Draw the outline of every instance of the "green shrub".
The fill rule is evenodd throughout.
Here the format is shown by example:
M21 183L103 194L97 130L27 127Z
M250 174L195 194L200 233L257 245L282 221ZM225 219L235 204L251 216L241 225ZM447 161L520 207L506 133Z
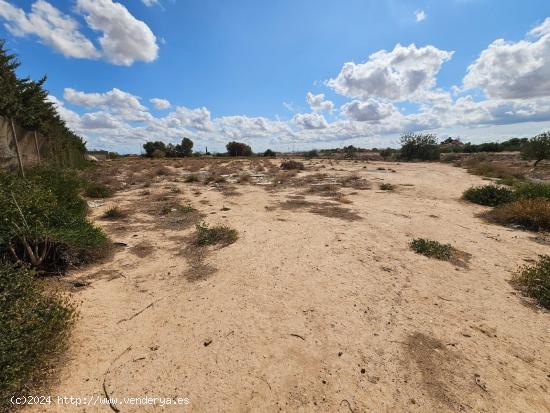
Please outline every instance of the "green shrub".
M435 258L441 260L450 260L452 255L453 249L450 244L442 244L437 241L421 238L413 239L410 244L411 249L417 253L424 255L428 257Z
M527 198L531 199L536 198L542 198L550 200L550 184L529 182L524 182L516 185L516 194L518 198Z
M102 256L108 251L109 241L105 234L86 220L85 212L74 206L78 204L78 195L73 193L76 200L64 193L60 201L47 182L37 178L25 179L13 174L6 173L0 175L0 256L15 262L22 262L44 271L62 271L68 267L90 262Z
M485 185L481 186L470 188L463 193L463 198L471 202L481 205L490 206L495 207L515 200L515 194L513 190L509 188L495 185Z
M86 197L93 198L107 198L112 196L114 192L111 188L101 183L95 182L91 182L86 185L84 194Z
M226 226L216 226L211 228L205 223L201 223L196 225L196 239L195 243L200 246L212 245L219 244L224 245L228 245L234 243L238 238L238 233L236 230Z
M416 134L409 133L402 135L400 139L401 143L400 156L399 154L400 159L408 161L419 160L438 160L440 156L440 150L435 135L427 134Z
M0 261L0 411L9 411L9 400L12 395L17 395L24 389L62 348L75 314L74 310L70 304L56 296L46 295L42 283L34 279L33 272L25 268Z
M306 159L310 159L317 158L319 155L318 151L315 149L313 149L309 151L304 153L304 156Z
M545 231L550 230L550 201L543 198L536 198L532 199L524 198L511 203L505 204L485 214L485 217L494 222L506 225L511 224L519 225L528 229L536 231L542 230Z
M550 309L550 255L541 255L538 262L531 266L527 265L521 268L515 275L512 281L516 286L526 294L534 298L543 306L548 309Z

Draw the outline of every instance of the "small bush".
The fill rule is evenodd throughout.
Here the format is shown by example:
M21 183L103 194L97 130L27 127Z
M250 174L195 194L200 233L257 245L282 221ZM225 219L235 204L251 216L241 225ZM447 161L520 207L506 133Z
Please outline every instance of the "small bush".
M115 206L106 210L102 217L106 219L110 219L113 220L126 218L129 214L125 211L116 206Z
M101 183L95 182L89 182L86 186L84 193L85 196L91 198L107 198L113 196L114 192L111 188Z
M318 151L315 149L313 149L309 151L303 154L306 159L310 159L317 158L319 155Z
M197 182L199 181L199 176L196 174L189 174L185 177L184 181L188 183Z
M13 395L19 394L63 347L70 326L74 319L74 309L65 301L55 296L46 295L40 282L35 280L31 271L23 267L15 266L6 262L0 261L0 372L0 411L10 411L9 399Z
M550 184L529 182L524 182L516 185L516 194L518 198L527 198L531 199L536 198L543 198L550 201Z
M304 170L305 168L304 164L300 162L292 160L288 160L281 163L281 169L286 170Z
M276 152L272 151L274 150L268 149L264 152L263 156L266 157L276 157Z
M463 198L471 202L481 205L495 207L515 200L515 195L512 189L505 187L493 185L484 185L470 188L463 193Z
M413 239L410 244L411 249L417 253L424 255L431 258L435 258L441 260L450 260L452 255L453 249L450 244L442 244L437 241L421 238Z
M536 231L543 230L550 230L550 201L543 198L538 198L530 199L524 198L501 206L496 208L485 215L489 220L503 225L510 224L519 225L528 229Z
M538 262L532 266L527 265L523 267L517 272L511 282L514 284L527 295L537 300L539 304L550 310L550 256L546 255L541 255Z
M386 191L391 191L395 190L395 186L393 184L387 183L381 183L380 185L380 189Z
M196 230L197 230L195 243L200 246L215 245L215 244L228 245L234 243L238 238L238 232L234 229L230 228L226 226L216 226L211 228L205 223L201 223L196 225Z

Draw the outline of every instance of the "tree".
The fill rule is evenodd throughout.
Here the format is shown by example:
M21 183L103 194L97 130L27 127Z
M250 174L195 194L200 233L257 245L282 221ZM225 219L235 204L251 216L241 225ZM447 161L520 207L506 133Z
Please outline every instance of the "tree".
M266 157L276 157L276 152L272 151L274 150L268 149L264 152L263 156Z
M20 93L20 85L15 72L20 65L20 63L14 55L9 54L5 48L4 40L0 40L0 113L6 116L10 124L21 174L24 178L25 174L16 132L14 121L22 112L22 103Z
M535 168L539 162L545 159L550 159L550 132L544 132L530 139L523 147L522 153L523 157L527 159L531 159L535 160Z
M193 145L193 141L186 137L184 137L180 145L176 145L180 147L179 148L178 153L182 155L183 157L190 156L192 153Z
M238 142L232 141L233 142L229 142L226 146L227 152L230 156L251 156L252 154L252 150L250 146L246 144Z
M157 154L162 151L165 155L166 153L166 146L163 142L159 141L147 141L143 146L144 149L146 153L146 156L151 157L153 157L153 155L157 150Z
M440 150L435 135L429 134L422 134L406 133L401 136L400 141L401 142L400 159L409 161L416 160L438 160L440 155Z

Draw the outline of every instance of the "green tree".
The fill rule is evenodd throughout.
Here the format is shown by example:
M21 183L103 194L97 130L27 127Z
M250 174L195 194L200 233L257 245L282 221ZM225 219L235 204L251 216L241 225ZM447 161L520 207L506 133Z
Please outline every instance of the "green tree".
M193 141L186 137L185 136L182 140L181 144L177 145L176 145L178 156L186 157L191 155L193 151Z
M151 157L152 157L156 150L157 152L163 152L165 155L167 149L165 144L163 142L159 141L147 141L143 146L144 149L146 153L146 156Z
M230 156L251 156L252 154L252 150L250 146L246 144L238 142L232 141L233 142L229 142L226 146L227 151Z
M417 160L438 160L440 155L440 150L435 135L429 134L422 134L406 133L401 136L400 140L401 142L400 159L408 161Z
M527 159L531 159L535 160L535 168L539 162L545 159L550 159L550 132L544 132L530 139L523 147L522 153L523 157Z

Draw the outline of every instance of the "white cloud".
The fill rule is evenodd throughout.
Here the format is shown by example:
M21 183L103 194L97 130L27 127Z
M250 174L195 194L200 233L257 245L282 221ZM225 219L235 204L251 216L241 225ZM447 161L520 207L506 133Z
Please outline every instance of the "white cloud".
M143 4L147 6L148 7L155 6L153 5L158 5L160 4L159 0L142 0Z
M324 129L328 127L328 124L325 118L321 115L317 113L310 113L306 114L296 114L293 119L294 123L301 128L306 129Z
M167 121L167 125L171 127L188 127L203 131L209 131L213 129L210 112L204 107L193 109L189 109L180 105L173 112L169 113L165 119Z
M400 101L405 100L413 100L420 97L434 87L436 83L436 76L444 62L452 58L453 52L445 51L430 45L418 48L413 44L406 46L397 44L391 52L383 50L370 55L366 63L357 64L352 62L345 63L337 78L328 80L327 85L331 87L338 93L345 96L365 99L371 97Z
M149 100L154 106L156 110L164 110L170 108L171 106L170 102L168 100L159 98L153 98Z
M420 22L426 19L427 15L426 15L425 11L421 10L416 10L414 13L416 21L416 22Z
M392 115L397 109L390 103L384 103L373 99L369 99L365 101L354 100L343 105L341 109L342 114L356 121L365 122L377 122Z
M128 66L137 61L150 62L156 60L158 53L157 39L149 27L142 21L136 19L122 4L107 0L77 0L77 10L83 14L87 23L92 29L102 32L99 42L106 59L114 64Z
M517 99L524 99L550 96L550 17L529 33L530 38L516 42L508 42L502 39L495 40L487 49L483 50L477 60L468 67L467 73L463 81L465 88L481 88L489 98Z
M333 102L325 99L325 95L323 94L314 95L310 92L308 92L306 98L307 101L312 111L317 112L329 111L330 112L333 110L334 106Z
M158 53L157 39L149 27L142 21L136 19L122 4L107 0L77 0L76 11L83 14L89 27L102 33L99 39L101 50L97 49L93 42L80 32L78 22L71 16L64 14L45 0L38 0L34 2L29 13L20 8L14 6L4 0L0 0L0 18L6 20L5 26L9 32L16 36L36 35L41 42L69 57L92 59L103 58L114 64L128 66L137 61L150 62L156 60Z
M79 23L71 17L62 13L56 8L49 3L43 0L38 0L33 4L29 13L25 13L25 11L12 5L4 0L0 0L0 17L6 20L5 26L9 32L15 36L22 37L28 35L37 35L41 42L68 57L95 59L100 58L100 53L96 48L91 41L86 38L79 30Z

